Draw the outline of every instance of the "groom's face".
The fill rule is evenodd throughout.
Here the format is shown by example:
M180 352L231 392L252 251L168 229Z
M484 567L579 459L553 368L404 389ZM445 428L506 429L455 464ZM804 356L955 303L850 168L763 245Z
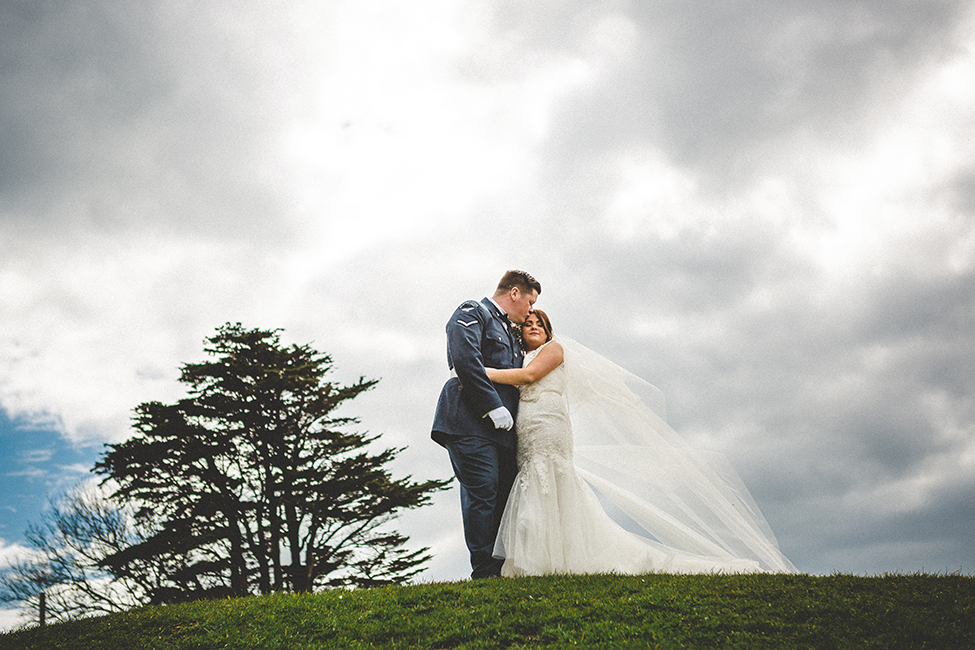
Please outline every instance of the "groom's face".
M511 298L511 308L508 312L508 317L513 323L522 324L531 312L538 296L538 292L533 290L529 293L525 293L516 288L512 289Z

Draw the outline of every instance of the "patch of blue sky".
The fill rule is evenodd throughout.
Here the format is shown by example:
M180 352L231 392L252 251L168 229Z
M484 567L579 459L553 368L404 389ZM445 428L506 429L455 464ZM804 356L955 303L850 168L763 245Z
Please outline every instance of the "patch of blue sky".
M25 530L31 522L39 523L50 498L94 476L90 471L103 450L102 445L79 446L69 441L56 429L27 424L10 418L0 409L0 498L0 538L8 543L23 543Z

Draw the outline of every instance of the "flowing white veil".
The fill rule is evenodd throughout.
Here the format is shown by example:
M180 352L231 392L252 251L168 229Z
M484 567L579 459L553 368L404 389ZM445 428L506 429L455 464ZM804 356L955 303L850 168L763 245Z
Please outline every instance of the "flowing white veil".
M666 422L664 395L655 387L570 338L558 336L565 351L566 391L575 444L575 463L582 478L596 491L607 512L623 526L665 551L758 562L763 571L796 573L794 565L783 555L768 524L736 472L722 455L693 450Z

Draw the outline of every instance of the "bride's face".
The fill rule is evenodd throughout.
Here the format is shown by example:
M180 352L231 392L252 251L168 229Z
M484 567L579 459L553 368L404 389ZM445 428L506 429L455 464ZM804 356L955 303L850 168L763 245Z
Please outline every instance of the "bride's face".
M522 326L522 337L528 350L533 350L546 342L548 338L546 331L541 322L540 318L536 314L532 313L527 316Z

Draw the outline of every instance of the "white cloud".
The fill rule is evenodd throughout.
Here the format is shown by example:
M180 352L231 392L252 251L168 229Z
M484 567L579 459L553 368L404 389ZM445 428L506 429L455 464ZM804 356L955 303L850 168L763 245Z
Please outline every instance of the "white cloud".
M10 631L21 627L25 621L24 616L19 610L7 609L0 609L0 631Z
M27 612L19 608L0 608L0 632L10 631L21 627L28 621L27 616ZM11 543L4 539L0 538L0 570L8 566L19 558L25 557L28 553L28 549L17 543Z
M24 557L30 552L27 548L18 543L12 543L0 537L0 568L9 566L19 558Z

